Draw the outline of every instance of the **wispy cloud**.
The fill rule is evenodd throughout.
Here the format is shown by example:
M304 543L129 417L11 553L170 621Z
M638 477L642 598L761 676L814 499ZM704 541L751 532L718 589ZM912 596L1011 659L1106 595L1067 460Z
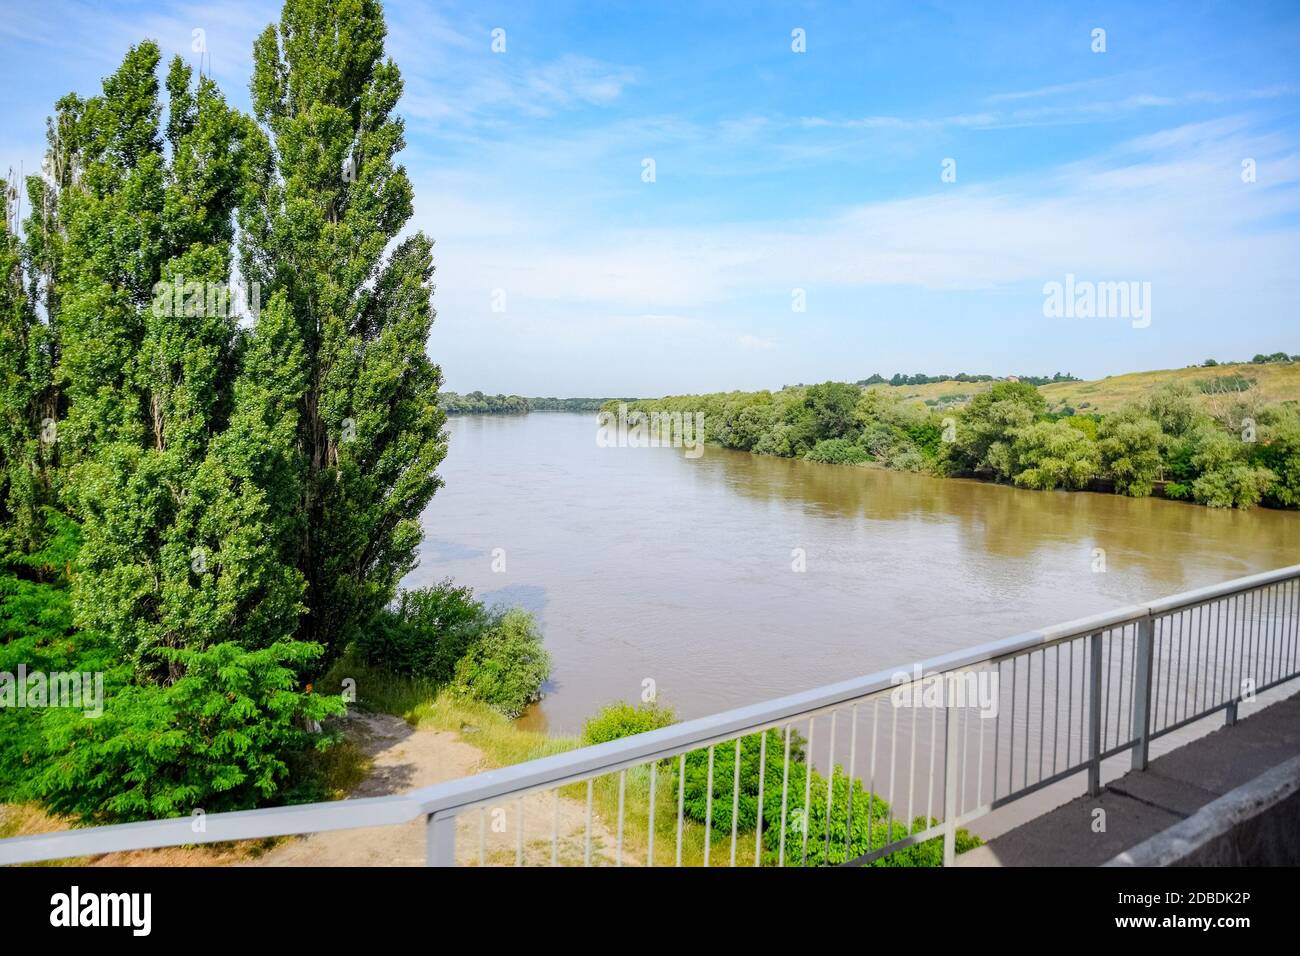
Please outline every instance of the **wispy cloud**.
M449 84L445 75L431 76L417 68L407 72L407 90L402 106L408 114L418 119L467 124L500 123L511 115L542 119L579 106L606 106L618 99L626 86L635 81L636 71L573 54L564 54L553 60L520 68L504 62L487 61L464 82Z
M1092 88L1109 81L1110 78L1098 78L1088 80L1050 85L1027 90L1010 91L991 95L986 98L986 102L992 103L1009 102L1055 96L1066 93L1071 93L1086 89Z
M1295 282L1293 263L1300 258L1300 230L1278 219L1300 211L1300 173L1283 138L1247 135L1242 119L1174 128L1126 142L1087 161L1068 163L1035 176L941 189L926 195L852 206L818 219L645 228L595 227L585 238L557 243L539 216L537 232L504 234L463 242L454 233L442 251L459 291L505 287L531 302L579 303L621 313L642 304L664 309L694 307L758 293L786 296L796 286L915 286L936 289L991 289L1002 285L1037 281L1068 271L1107 275L1163 276L1167 281L1195 284L1212 275L1234 275L1234 281ZM1250 186L1239 179L1241 156L1254 156L1268 175ZM742 340L749 348L761 341L749 335Z
M951 129L987 130L1040 125L1044 126L1105 121L1148 108L1164 108L1201 103L1230 104L1236 102L1300 95L1300 88L1290 84L1281 84L1272 87L1228 93L1193 92L1168 95L1149 93L1134 93L1111 99L1096 99L1013 109L992 110L934 117L882 115L843 119L820 117L804 117L800 122L807 129L826 128L874 130L885 129L924 131ZM1049 97L1090 87L1093 83L1079 83L987 97L989 103Z

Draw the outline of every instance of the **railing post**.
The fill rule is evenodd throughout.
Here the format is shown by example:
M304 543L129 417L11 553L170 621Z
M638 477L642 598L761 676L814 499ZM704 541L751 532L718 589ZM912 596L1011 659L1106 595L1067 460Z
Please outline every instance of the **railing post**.
M1225 726L1232 726L1236 724L1238 715L1238 702L1234 699L1228 703L1225 712Z
M429 814L426 818L426 866L455 867L456 816L452 814L441 816L437 814Z
M957 776L958 758L957 713L955 708L956 696L952 675L944 675L945 705L945 785L943 839L943 866L953 866L955 859L955 843L957 807Z
M1101 747L1101 716L1102 652L1102 632L1092 634L1090 640L1089 745L1088 796L1096 796L1100 793Z
M1137 670L1135 676L1135 695L1132 718L1132 733L1134 744L1131 753L1131 770L1146 770L1149 757L1149 744L1151 725L1153 657L1155 620L1149 616L1139 622L1137 636Z

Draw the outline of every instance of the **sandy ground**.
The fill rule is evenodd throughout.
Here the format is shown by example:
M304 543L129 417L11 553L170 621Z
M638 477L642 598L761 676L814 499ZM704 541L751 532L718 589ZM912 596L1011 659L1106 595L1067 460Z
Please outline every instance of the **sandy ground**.
M62 862L94 866L422 866L425 861L425 829L423 820L408 824L338 831L284 839L115 853ZM465 813L458 826L457 857L458 865L514 865L521 854L524 865L551 865L553 849L562 865L582 865L586 853L586 802L546 792ZM347 719L347 733L371 758L370 774L348 797L359 798L389 795L477 773L489 767L483 752L456 733L414 729L398 717L353 713ZM12 837L64 829L69 824L32 806L0 805L0 823ZM616 838L595 813L591 825L591 864L600 866L616 863ZM623 864L639 865L639 857L625 852ZM523 809L522 850L518 820Z
M359 714L350 719L349 733L374 761L371 774L349 797L360 798L393 794L477 773L488 767L482 752L453 733L414 729L396 716ZM425 863L425 828L422 820L408 824L313 834L287 841L246 865L265 866L419 866ZM554 833L560 864L582 864L585 852L586 802L544 792L523 798L522 858L525 865L551 865ZM515 865L520 844L519 817L522 802L517 800L464 814L458 826L457 857L459 865ZM599 819L592 817L592 865L613 865L617 840ZM624 865L635 865L638 861L625 852Z

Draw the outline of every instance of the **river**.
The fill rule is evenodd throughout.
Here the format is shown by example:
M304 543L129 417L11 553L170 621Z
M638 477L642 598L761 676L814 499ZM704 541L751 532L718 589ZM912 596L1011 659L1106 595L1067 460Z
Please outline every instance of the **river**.
M408 588L451 577L489 601L522 606L536 613L555 664L545 699L524 718L531 725L571 734L605 702L639 699L647 680L683 720L910 662L1046 625L1300 561L1300 514L1265 510L1223 511L1169 501L1087 493L1035 492L971 481L763 457L712 447L693 460L676 448L598 448L594 414L534 413L524 416L463 416L450 419L450 450L441 471L446 483L424 514L425 540Z

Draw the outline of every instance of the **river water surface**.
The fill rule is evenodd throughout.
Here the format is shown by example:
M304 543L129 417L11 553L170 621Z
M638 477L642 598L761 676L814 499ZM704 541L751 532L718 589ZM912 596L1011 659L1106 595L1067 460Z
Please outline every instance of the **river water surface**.
M756 456L712 447L690 460L680 448L598 448L594 414L535 413L525 416L453 416L442 488L426 511L420 565L405 581L411 587L451 576L487 600L526 607L538 615L555 666L546 697L527 719L554 732L575 732L604 702L639 699L647 679L683 720L915 661L988 640L1300 561L1300 514L1265 510L1221 511L1175 502L1086 493L1035 492L976 482Z

